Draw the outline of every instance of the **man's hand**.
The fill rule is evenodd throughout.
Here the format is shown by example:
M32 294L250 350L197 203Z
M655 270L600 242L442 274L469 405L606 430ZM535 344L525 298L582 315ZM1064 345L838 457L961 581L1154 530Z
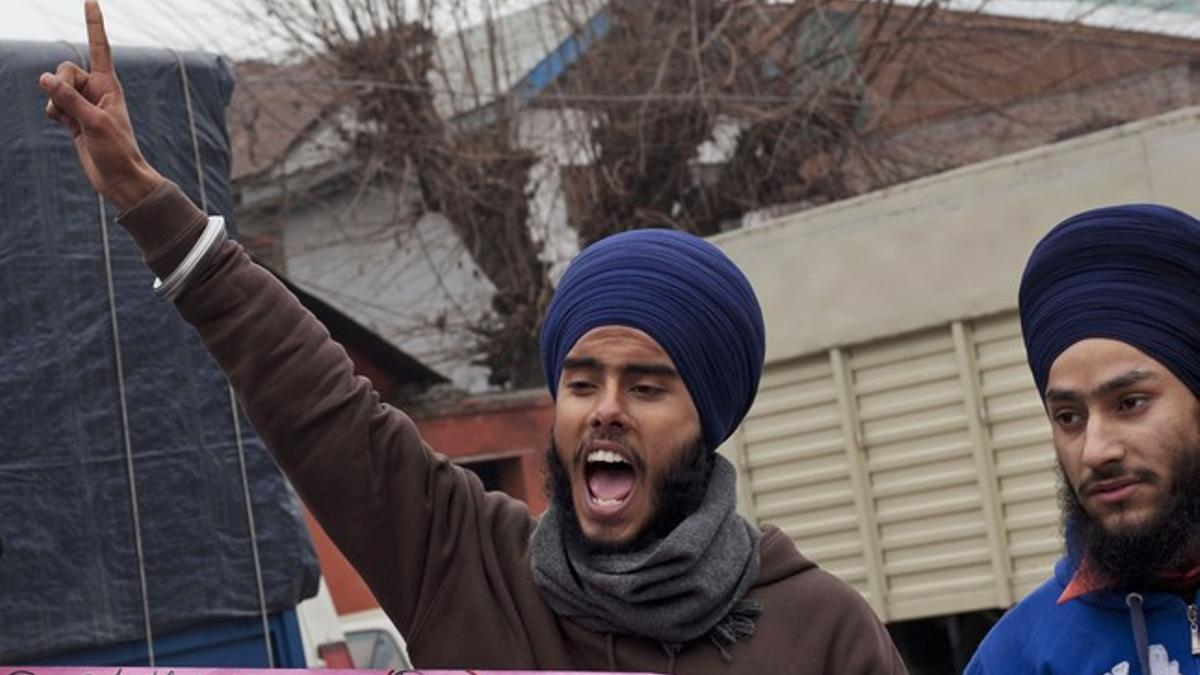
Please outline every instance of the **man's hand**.
M43 73L37 83L49 94L46 115L70 130L84 172L96 190L122 210L126 210L155 189L164 180L146 161L138 148L119 81L112 64L111 53L98 0L85 0L85 10L91 66L89 73L70 61L59 65L55 74Z

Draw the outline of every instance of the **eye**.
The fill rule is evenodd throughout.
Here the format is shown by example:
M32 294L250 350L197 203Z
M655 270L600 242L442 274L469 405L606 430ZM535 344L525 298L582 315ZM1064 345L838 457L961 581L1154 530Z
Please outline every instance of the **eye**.
M1052 417L1055 424L1060 427L1065 429L1069 429L1078 425L1082 422L1082 415L1073 410L1068 409L1064 409L1053 412Z
M1148 402L1148 398L1141 395L1137 395L1135 396L1127 396L1120 399L1118 406L1120 411L1127 412L1132 411L1142 407Z
M637 384L630 388L632 392L640 396L647 397L658 396L665 392L665 389L654 385L646 384Z
M582 380L577 379L573 380L568 380L565 388L575 394L585 394L590 392L595 389L595 385L591 382L587 380Z

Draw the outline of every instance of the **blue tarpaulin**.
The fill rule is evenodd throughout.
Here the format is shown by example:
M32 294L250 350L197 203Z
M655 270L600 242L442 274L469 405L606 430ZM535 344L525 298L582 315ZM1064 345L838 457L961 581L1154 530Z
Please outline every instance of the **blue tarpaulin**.
M319 571L297 499L239 411L236 425L227 383L191 328L150 291L153 279L128 236L116 225L113 206L101 203L79 168L69 133L43 116L45 98L35 79L64 60L83 61L87 48L56 43L0 42L0 347L0 663L30 662L35 657L145 638L140 568L145 572L151 630L164 633L218 619L258 615L259 605L238 458L239 425L246 459L268 611L284 609L315 593ZM223 115L234 85L230 65L215 55L117 47L114 57L141 147L150 163L233 227L229 146ZM127 452L132 455L139 523L133 519ZM186 65L190 112L180 65ZM143 556L136 555L135 533L142 537Z

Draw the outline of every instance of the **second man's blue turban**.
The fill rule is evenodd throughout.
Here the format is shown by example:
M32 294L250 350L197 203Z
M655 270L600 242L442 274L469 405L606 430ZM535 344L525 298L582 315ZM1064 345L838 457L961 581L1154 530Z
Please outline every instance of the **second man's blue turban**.
M1044 398L1049 371L1056 358L1071 345L1085 338L1108 338L1126 342L1164 365L1195 394L1200 397L1200 222L1181 211L1161 206L1139 204L1101 208L1078 214L1054 227L1035 247L1020 284L1019 307L1028 360L1039 392Z
M565 357L579 339L590 330L603 326L624 326L641 330L655 340L671 358L699 413L705 446L712 451L731 434L747 413L756 394L765 356L765 334L761 310L749 281L722 251L699 237L671 230L645 229L612 235L586 248L571 263L560 282L547 312L540 337L541 364L552 396L557 396L558 379Z

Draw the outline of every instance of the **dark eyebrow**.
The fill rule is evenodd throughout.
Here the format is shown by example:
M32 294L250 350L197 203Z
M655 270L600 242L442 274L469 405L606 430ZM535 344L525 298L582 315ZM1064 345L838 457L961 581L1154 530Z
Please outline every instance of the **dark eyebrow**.
M563 360L562 370L596 369L600 367L599 363L595 358L587 357L579 357L573 358L569 357Z
M1045 396L1046 402L1079 402L1082 398L1075 390L1051 389L1047 389Z
M1102 397L1145 380L1156 380L1160 378L1157 374L1147 370L1135 369L1122 374L1107 381L1096 387L1091 393L1091 397ZM1078 402L1083 398L1079 392L1073 390L1053 389L1048 389L1045 396L1046 402Z
M624 364L621 368L624 373L636 375L679 378L677 370L670 365L657 363L643 363L636 362ZM604 368L604 364L594 357L571 357L564 359L562 370L583 370L588 369L595 370Z
M1147 370L1135 369L1114 378L1098 386L1093 392L1093 396L1103 396L1145 380L1157 380L1159 375Z
M629 374L678 378L678 372L672 366L664 364L646 363L632 363L624 365L624 371Z

